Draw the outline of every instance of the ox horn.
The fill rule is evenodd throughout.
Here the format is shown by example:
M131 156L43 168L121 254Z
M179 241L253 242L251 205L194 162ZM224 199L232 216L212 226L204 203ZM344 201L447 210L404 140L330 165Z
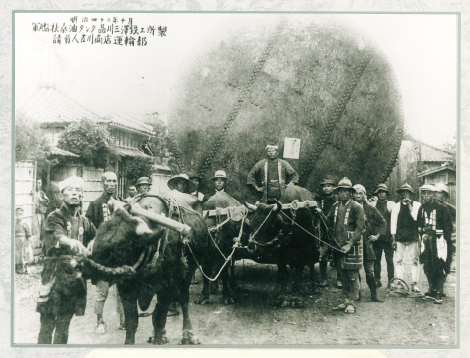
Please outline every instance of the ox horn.
M132 214L144 217L161 225L170 229L174 230L178 232L184 236L189 236L191 233L191 228L187 225L171 219L165 216L142 208L137 204L131 204L129 212Z
M257 207L257 206L250 203L246 201L244 203L247 208L251 211L256 211Z

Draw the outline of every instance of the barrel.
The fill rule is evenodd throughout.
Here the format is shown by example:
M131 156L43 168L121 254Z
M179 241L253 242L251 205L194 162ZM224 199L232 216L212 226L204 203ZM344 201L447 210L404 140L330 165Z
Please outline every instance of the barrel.
M327 174L339 180L346 176L355 184L360 183L370 191L379 183L385 181L395 164L403 135L403 114L400 93L391 67L377 45L355 30L318 15L311 15L300 22L289 16L269 17L269 22L259 15L255 21L243 21L240 26L226 31L214 31L204 39L203 45L194 48L181 63L190 63L181 73L174 86L169 104L168 120L171 149L181 172L197 171L203 178L200 189L204 192L211 192L211 178L216 170L225 170L228 177L227 190L242 200L255 200L257 196L246 184L247 175L256 162L264 158L266 144L279 144L280 159L283 157L286 138L301 140L297 158L286 158L300 176L300 185L311 191L319 190L319 182Z

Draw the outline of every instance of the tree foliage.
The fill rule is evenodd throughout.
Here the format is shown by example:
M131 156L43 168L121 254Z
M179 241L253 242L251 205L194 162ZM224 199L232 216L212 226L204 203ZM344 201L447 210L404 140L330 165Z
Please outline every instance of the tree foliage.
M452 156L452 161L450 161L450 163L455 169L456 165L456 151L457 153L456 146L456 136L454 135L452 140L447 140L443 145L443 149L449 152Z
M173 156L170 150L170 140L168 134L167 127L164 122L160 119L160 115L157 111L149 114L145 123L152 126L155 136L151 139L147 145L147 149L149 150L150 154L160 159L164 158L168 158L168 165L172 170L173 172L177 172L178 168Z
M72 152L80 156L80 161L86 165L106 169L110 164L118 159L116 140L110 133L106 125L97 123L96 121L84 118L80 122L69 125L62 134L58 144L59 148Z
M123 175L130 183L135 184L138 178L145 177L151 177L153 170L152 171L153 162L153 158L150 157L146 158L139 157L137 158L133 158L129 160L126 160L123 166Z
M15 155L16 161L33 160L45 160L50 155L51 145L49 141L41 130L38 122L31 121L27 121L24 117L20 116L15 119Z
M15 117L15 161L22 161L31 160L37 162L37 177L44 180L47 177L48 169L57 164L59 160L50 158L51 150L51 145L49 140L41 129L38 122L28 121L22 115Z

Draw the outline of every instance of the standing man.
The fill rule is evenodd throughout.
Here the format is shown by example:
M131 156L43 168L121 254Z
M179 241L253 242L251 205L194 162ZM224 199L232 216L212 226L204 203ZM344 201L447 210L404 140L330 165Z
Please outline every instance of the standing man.
M150 189L151 184L148 177L142 177L137 180L137 184L136 185L138 193L142 195L146 194Z
M197 197L200 201L204 201L204 194L199 191L198 188L200 183L202 179L199 175L195 173L191 173L189 177L189 180L193 182L193 183L196 187L195 191L194 191L190 194L193 195Z
M331 244L336 246L341 249L340 258L342 281L342 290L344 302L333 309L338 311L342 310L346 313L356 313L355 303L358 299L359 289L359 271L362 267L362 236L365 231L364 216L364 210L362 206L356 202L352 200L352 195L355 191L350 180L345 177L338 184L336 188L336 193L338 197L338 201L333 205L327 217L334 234L334 240Z
M83 194L83 179L73 176L59 183L60 192L63 203L61 208L51 213L45 222L45 229L43 250L46 257L41 278L41 284L36 311L40 313L40 330L37 344L52 344L52 334L54 334L53 344L67 344L70 321L74 314L78 316L84 315L86 306L86 297L87 287L86 282L74 269L78 259L72 255L81 255L86 256L88 252L86 247L95 235L95 227L87 218L80 215L80 204Z
M332 176L327 176L320 182L321 190L320 208L326 215L330 212L332 205L338 201L338 197L334 193L334 189L336 182ZM320 243L319 252L319 262L320 270L322 281L320 285L322 287L327 287L327 267L329 255L331 254L331 250L327 244ZM337 275L337 287L341 289L342 285L341 283L340 260L339 262L340 257L335 249L332 254L333 254L333 261L336 265L335 264Z
M360 184L354 185L355 192L353 195L354 200L363 206L365 217L365 225L366 231L363 237L363 262L366 278L366 282L370 290L372 302L385 302L378 298L377 294L375 277L374 272L374 264L376 257L374 253L373 245L385 231L387 224L385 220L375 207L374 207L367 203L366 191L365 187Z
M377 201L371 201L369 204L377 209L385 220L387 224L385 231L377 240L373 242L374 251L376 258L374 264L374 270L377 288L382 286L381 279L381 267L382 253L384 251L387 268L387 275L389 284L394 277L394 269L392 239L390 231L391 212L393 207L396 204L392 201L388 201L389 192L387 186L384 184L379 184L374 193L377 197Z
M419 210L417 222L418 222L418 230L422 238L421 255L420 257L423 264L423 269L429 284L429 290L425 294L425 298L434 299L434 303L442 305L443 287L446 279L446 275L450 272L453 249L451 238L453 228L451 215L447 207L432 198L434 189L431 185L425 185L421 187L423 202Z
M393 207L391 214L391 224L392 246L396 252L396 277L400 279L404 278L404 257L405 251L409 250L412 260L411 274L412 278L412 292L417 293L421 292L417 285L419 274L419 256L418 229L417 218L420 206L419 202L411 200L411 197L414 193L410 185L406 183L397 191L401 198L400 202L396 203Z
M28 274L27 265L27 252L26 250L29 244L29 241L31 237L31 230L29 226L23 218L23 208L17 207L15 211L15 272L18 274Z
M33 224L33 235L40 239L42 234L42 229L45 218L45 214L49 203L49 199L45 193L42 189L42 180L37 178L36 185L36 191L34 195L35 209L35 214Z
M267 159L264 159L255 164L255 165L249 173L247 179L247 184L252 185L261 196L261 202L266 203L273 203L280 198L285 188L285 186L291 183L298 183L299 177L297 173L287 161L278 158L278 145L268 145L266 147Z
M104 222L110 219L112 213L108 206L108 202L112 200L123 201L115 195L118 182L116 174L112 172L106 172L102 174L101 180L103 188L103 194L96 200L90 203L86 213L86 216L94 225L97 229ZM94 311L97 316L97 325L94 332L102 334L106 333L106 325L103 318L103 311L106 298L107 300L110 283L106 281L99 281L95 282L92 278L92 282L96 287L95 296ZM123 307L116 288L117 311L120 316L120 329L125 329L125 319Z
M135 186L131 186L128 188L128 192L129 196L125 199L126 202L130 202L137 194L137 190Z

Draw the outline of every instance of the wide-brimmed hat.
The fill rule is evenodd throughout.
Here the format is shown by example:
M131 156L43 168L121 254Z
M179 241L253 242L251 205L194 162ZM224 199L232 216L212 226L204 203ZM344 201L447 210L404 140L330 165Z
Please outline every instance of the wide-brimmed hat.
M216 170L214 177L210 178L213 180L219 178L227 180L226 172L222 170L218 170L217 172Z
M341 180L340 180L335 190L337 190L341 188L348 189L352 192L353 192L357 191L353 188L352 183L347 177L345 177Z
M151 184L148 177L142 177L138 179L136 184L137 188L139 185L148 184L146 185L151 185Z
M435 184L434 185L434 191L439 192L444 192L450 195L450 193L447 185L442 183L437 183Z
M188 175L184 174L180 174L171 177L167 184L170 189L172 190L176 189L176 185L178 181L182 180L186 182L188 185L187 193L191 193L195 191L196 191L196 185L189 179Z
M404 191L408 191L413 194L416 194L413 191L411 186L407 183L405 183L401 188L396 191L396 192L400 194L400 193Z
M383 191L387 193L388 194L390 194L388 189L386 185L387 184L381 183L380 185L379 183L375 191L374 190L374 194L378 194L381 191Z
M435 191L435 189L432 185L427 184L423 185L420 189L422 191Z
M320 185L323 185L327 184L336 185L336 182L332 176L328 176L324 177L322 181L318 184Z

